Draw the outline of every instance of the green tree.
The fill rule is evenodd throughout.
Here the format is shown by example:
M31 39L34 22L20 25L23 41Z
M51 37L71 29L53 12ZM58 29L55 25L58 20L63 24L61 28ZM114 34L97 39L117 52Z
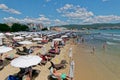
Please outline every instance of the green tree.
M28 31L29 30L28 26L17 23L14 23L11 28L11 31L15 32L22 31Z
M4 24L0 24L0 30L1 32L5 32L10 31L10 27L8 25Z

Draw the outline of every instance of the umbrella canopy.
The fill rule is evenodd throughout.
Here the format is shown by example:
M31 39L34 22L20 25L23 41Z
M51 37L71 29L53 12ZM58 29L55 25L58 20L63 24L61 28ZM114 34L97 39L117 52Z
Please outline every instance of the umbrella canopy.
M21 56L17 58L15 58L15 59L11 61L11 65L15 67L24 68L29 67L35 65L36 65L41 62L42 59L38 56L28 55L26 56Z
M62 35L64 36L61 36L61 38L65 38L69 36L66 35Z
M46 47L44 45L42 48L42 53L41 54L45 55L46 53Z
M53 41L62 41L62 39L60 38L57 38L53 39Z
M13 34L8 32L4 34L7 34L5 35L12 36Z
M0 53L5 53L9 51L14 50L10 47L2 46L0 46Z
M30 41L22 41L17 43L21 44L32 44L32 42Z
M36 41L42 40L42 38L34 38L31 40Z
M15 37L13 37L13 39L18 40L20 40L25 39L23 37L19 36Z
M72 48L70 48L69 51L69 56L71 59L72 55Z
M75 77L74 76L74 72L75 64L73 60L70 62L70 63L69 76L71 78Z

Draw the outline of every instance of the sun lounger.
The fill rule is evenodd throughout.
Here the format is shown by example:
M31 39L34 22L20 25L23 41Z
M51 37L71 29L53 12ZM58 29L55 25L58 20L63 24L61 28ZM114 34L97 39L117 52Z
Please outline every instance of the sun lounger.
M48 53L56 54L60 54L60 50L56 51L55 49L50 49Z
M60 60L62 61L58 64L54 64L51 60L50 62L52 67L57 69L57 70L66 68L66 62L67 64L66 60Z
M48 54L44 54L49 57L53 57L53 59L56 55L57 54L46 53Z
M3 60L0 60L0 69L1 71L4 67L4 63Z
M21 55L27 55L28 53L21 51L18 47L16 50L16 54Z

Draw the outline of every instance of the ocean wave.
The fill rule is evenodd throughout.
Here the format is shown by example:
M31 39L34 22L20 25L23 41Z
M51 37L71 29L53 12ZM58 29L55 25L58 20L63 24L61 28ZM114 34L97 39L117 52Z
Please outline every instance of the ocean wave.
M120 38L113 38L113 40L118 41L120 41Z
M106 43L109 45L120 45L119 43L111 42L107 41Z

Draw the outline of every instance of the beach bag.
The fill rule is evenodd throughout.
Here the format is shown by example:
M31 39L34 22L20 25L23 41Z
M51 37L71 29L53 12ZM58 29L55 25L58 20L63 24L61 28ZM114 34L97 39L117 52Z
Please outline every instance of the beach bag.
M20 80L20 79L12 75L9 75L7 79L8 80Z

